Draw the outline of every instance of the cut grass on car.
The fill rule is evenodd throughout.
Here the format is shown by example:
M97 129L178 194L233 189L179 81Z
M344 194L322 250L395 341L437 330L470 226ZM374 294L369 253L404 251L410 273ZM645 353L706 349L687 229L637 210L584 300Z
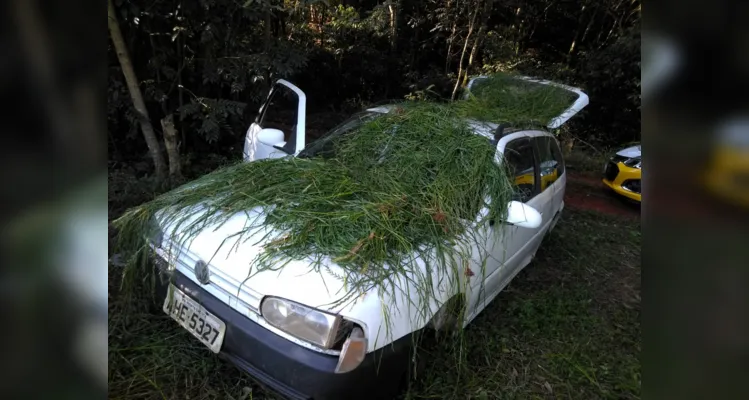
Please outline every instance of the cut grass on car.
M457 101L455 105L465 117L477 120L509 125L520 128L539 126L546 126L550 121L572 105L577 97L575 93L561 88L521 79L510 74L498 73L476 81L465 100Z
M474 134L465 118L520 125L548 121L571 104L569 93L563 89L517 79L509 75L498 74L479 81L465 100L449 104L408 102L397 105L395 111L371 120L351 133L322 139L321 149L309 158L291 158L262 160L225 167L128 211L114 223L119 230L119 250L132 255L125 276L131 280L153 273L147 265L145 233L151 230L158 212L159 225L170 227L164 236L179 239L177 246L185 246L205 227L221 225L236 215L255 209L264 215L229 237L223 245L233 247L268 227L275 230L261 240L264 250L254 261L251 275L281 268L292 260L308 259L312 271L325 270L346 282L346 294L335 302L346 303L363 293L373 290L393 290L403 279L417 281L416 293L406 294L426 320L430 302L434 300L433 271L457 283L464 260L471 258L470 247L480 245L469 228L482 206L488 210L478 222L479 227L488 221L505 219L507 205L513 194L513 186L504 168L495 164L495 148L486 138ZM332 272L328 259L344 270Z
M464 267L462 260L471 259L470 247L479 240L470 228L483 206L489 211L476 223L480 226L490 221L504 219L513 190L508 174L495 161L495 149L488 139L475 134L455 107L432 103L412 102L398 105L395 111L372 119L356 130L341 136L321 139L318 151L309 158L268 159L225 167L128 211L116 221L122 252L137 254L147 251L145 236L157 212L166 238L178 238L177 246L184 247L202 230L222 224L231 218L253 209L262 211L262 217L248 221L243 228L227 238L223 245L231 248L250 239L249 244L263 243L264 250L253 263L250 275L282 268L292 260L310 260L310 270L318 274L323 269L347 283L346 292L336 303L346 303L369 291L409 290L398 283L410 280L417 283L416 291L406 295L426 320L431 301L437 296L432 276L438 275L457 281ZM125 272L130 279L141 279L151 273L146 257L135 257ZM330 269L328 259L343 270ZM271 226L274 232L259 234ZM457 283L452 289L456 292L461 288Z
M571 98L560 88L514 81L497 75L478 85L466 100L447 105L421 102L399 104L395 111L368 122L350 134L321 142L321 150L309 157L264 160L227 166L126 212L116 222L120 250L132 256L125 270L125 288L132 292L153 273L144 255L148 248L144 234L150 231L157 212L162 225L172 228L163 233L183 245L193 239L202 229L220 224L251 209L262 210L264 217L230 237L225 246L233 246L268 225L276 231L262 239L265 250L254 262L251 274L281 268L292 259L311 259L310 268L319 271L329 258L344 270L340 277L347 284L348 294L338 302L345 302L369 290L392 290L401 276L435 274L457 280L474 239L470 227L481 206L489 210L477 224L503 219L513 191L507 172L494 163L495 149L487 138L473 134L465 118L522 126L546 123L571 104ZM115 348L110 347L110 394L113 380L117 395L130 398L155 394L165 398L208 398L239 395L244 388L254 387L243 378L226 380L227 373L215 377L210 371L227 369L216 358L197 350L201 343L184 341L190 336L175 324L169 325L167 317L130 308L128 313L115 312L114 328ZM511 340L504 331L475 340L461 335L459 347L449 341L441 342L432 374L438 380L419 379L419 384L430 382L425 388L414 387L409 393L464 398L466 387L478 398L494 391L504 377L486 375L475 381L482 364L471 358L471 350L506 352L488 340ZM558 323L565 335L569 335L566 313L581 310L589 294L582 292L550 294L555 303L549 307L542 298L520 310L548 309L559 318L539 312L545 323ZM576 366L604 397L605 390L622 392L621 385L606 390L584 359L562 352L559 359ZM430 279L418 279L419 287L407 296L424 315L435 292ZM603 323L600 319L574 316L583 332ZM516 321L530 333L539 323L532 314ZM214 392L191 392L193 386L214 386ZM499 372L501 366L484 357L489 368ZM548 363L552 375L563 364ZM425 260L427 270L421 272L417 259ZM551 375L541 384L544 389L551 387ZM164 358L174 359L168 366L160 363ZM134 331L143 336L133 340ZM510 376L521 374L516 369Z

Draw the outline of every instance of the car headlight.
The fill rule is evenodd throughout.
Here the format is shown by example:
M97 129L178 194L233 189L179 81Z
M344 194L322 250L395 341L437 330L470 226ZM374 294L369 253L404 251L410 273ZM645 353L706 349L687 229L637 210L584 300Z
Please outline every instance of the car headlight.
M285 299L267 296L261 305L261 316L269 323L275 327L298 338L325 348L331 348L336 343L341 320L340 316L329 314Z
M629 167L634 168L640 169L641 167L641 157L636 157L623 161L623 164Z

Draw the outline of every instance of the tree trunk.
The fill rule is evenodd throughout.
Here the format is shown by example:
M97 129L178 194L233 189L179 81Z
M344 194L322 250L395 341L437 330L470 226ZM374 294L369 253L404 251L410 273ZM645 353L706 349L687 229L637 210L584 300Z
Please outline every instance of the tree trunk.
M473 15L469 24L468 31L465 39L464 44L459 62L458 74L456 78L456 82L452 93L451 100L455 100L456 95L461 83L461 79L464 72L463 67L465 56L474 28L476 18L479 10L478 7L475 10Z
M602 49L608 41L620 23L622 15L618 14L619 9L624 2L624 0L621 0L614 8L611 12L611 15L613 15L614 21L611 28L608 32L605 39L600 43L600 39L597 39L598 43L598 50ZM599 36L600 38L600 33Z
M468 64L463 75L463 86L467 85L469 73L473 65L473 62L476 56L477 51L480 46L480 43L482 39L482 34L486 27L483 24L478 31L471 50L469 57Z
M485 33L488 18L491 13L493 5L493 0L486 0L484 4L484 9L482 12L482 19L480 27L478 31L471 50L468 62L468 65L464 74L463 86L467 85L468 79L468 75L473 65L474 59L475 59L482 42L484 31Z
M582 42L586 36L591 26L594 21L596 14L597 8L594 9L592 15L589 19L588 23L581 38L580 33L582 28L583 24L584 17L586 16L586 5L583 5L582 7L577 29L576 30L575 35L571 43L567 56L567 64L571 65L574 57L577 44L578 40Z
M183 48L184 46L183 35L180 35L177 40L178 44L178 56L180 60L180 64L178 72L178 91L179 111L180 115L179 122L179 126L181 134L181 142L183 146L186 146L186 139L184 131L184 113L183 109L184 105L184 93L182 81L182 74L184 66L185 60L183 56Z
M594 10L592 15L580 40L581 43L584 43L587 36L594 22L597 15L598 8L597 6Z
M324 47L325 39L325 30L323 29L325 20L326 20L327 14L326 16L327 9L323 3L322 9L318 14L319 21L318 24L318 31L320 35L320 45Z
M271 10L267 10L264 16L264 51L266 52L270 49L271 35Z
M449 73L450 66L450 62L452 55L452 50L453 42L455 38L455 35L457 27L457 22L453 22L450 37L449 35L445 67L445 74ZM457 21L457 16L456 19Z
M177 179L181 178L181 166L177 138L177 133L174 124L173 114L168 114L163 118L161 120L161 124L163 132L165 145L169 162L169 174L171 179Z
M410 49L409 53L411 57L410 56L409 68L409 72L413 72L417 71L417 67L421 59L419 56L421 55L418 46L420 40L420 36L421 28L416 28L412 30L413 33L409 40L409 45ZM416 20L420 19L420 10L418 7L415 12L416 14Z
M264 19L264 52L268 54L271 44L271 11L270 9L265 12ZM269 91L272 86L270 66L266 66L263 72L264 79L265 83L265 88L264 92Z
M391 0L392 2L388 4L388 8L390 17L390 43L391 51L395 51L397 44L398 18L398 11L399 5L397 0Z
M516 56L520 53L521 49L521 43L523 40L522 33L523 27L523 23L520 15L522 11L522 7L518 7L515 12L514 22L511 27L513 31L515 43L515 54ZM520 20L519 27L517 24L518 20Z
M142 95L136 75L121 33L112 0L108 0L108 25L112 41L127 84L129 93L133 102L140 125L141 129L153 161L157 177L162 180L166 174L165 164L159 148L159 143L154 132Z
M454 38L457 26L457 22L459 18L457 11L452 11L452 4L453 4L451 0L446 0L445 9L445 14L452 14L452 27L451 32L447 40L447 49L445 61L445 75L449 74L450 68L450 64L452 49L452 45Z

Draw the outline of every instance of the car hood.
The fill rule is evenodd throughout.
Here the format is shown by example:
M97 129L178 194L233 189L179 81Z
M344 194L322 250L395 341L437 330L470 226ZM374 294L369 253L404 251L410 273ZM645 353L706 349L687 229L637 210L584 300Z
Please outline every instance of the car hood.
M640 146L639 144L634 146L628 147L617 152L616 154L622 156L630 158L639 157L641 157L641 144Z
M172 229L173 225L164 227L165 236L170 237L171 248L168 252L178 254L179 270L186 269L188 278L196 280L192 270L195 261L202 260L209 264L211 272L211 284L222 286L223 291L238 296L243 292L251 293L244 301L254 308L259 309L261 298L267 295L281 297L324 310L339 312L351 305L349 300L346 304L335 304L345 300L354 299L347 290L342 279L346 272L339 266L328 259L323 259L323 267L313 270L313 259L301 259L279 262L278 270L265 270L259 273L256 258L264 252L264 246L279 236L279 231L265 225L265 211L259 207L251 210L234 214L223 223L204 227L189 240L182 229ZM203 213L198 211L187 221L194 221ZM246 229L245 234L240 237L236 234Z

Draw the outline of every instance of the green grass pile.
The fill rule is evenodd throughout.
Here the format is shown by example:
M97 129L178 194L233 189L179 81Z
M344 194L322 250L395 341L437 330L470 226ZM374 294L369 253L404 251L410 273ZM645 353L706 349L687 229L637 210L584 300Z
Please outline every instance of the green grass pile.
M145 248L144 235L157 211L162 223L175 227L165 236L179 239L183 246L205 227L223 223L236 214L259 207L265 211L265 219L250 223L225 242L224 246L233 246L249 237L261 223L275 228L273 236L264 238L265 250L253 264L252 273L281 268L287 260L311 259L310 269L326 268L324 261L328 257L345 270L344 277L352 296L373 288L392 291L396 281L418 274L416 261L419 257L427 262L428 277L435 267L450 275L462 265L463 250L475 242L470 225L474 223L481 208L485 206L489 209L478 223L504 218L512 193L511 182L503 169L494 163L495 149L486 138L473 134L456 107L429 103L402 103L395 111L371 120L347 134L325 137L315 144L310 157L263 160L224 167L129 211L116 221L121 249L134 254ZM414 300L424 308L432 293L431 280L426 279Z
M458 102L455 105L463 115L469 118L496 123L503 123L518 127L524 127L536 125L545 126L555 117L571 106L576 99L578 95L564 89L539 83L522 80L509 74L498 73L475 82L466 99Z

